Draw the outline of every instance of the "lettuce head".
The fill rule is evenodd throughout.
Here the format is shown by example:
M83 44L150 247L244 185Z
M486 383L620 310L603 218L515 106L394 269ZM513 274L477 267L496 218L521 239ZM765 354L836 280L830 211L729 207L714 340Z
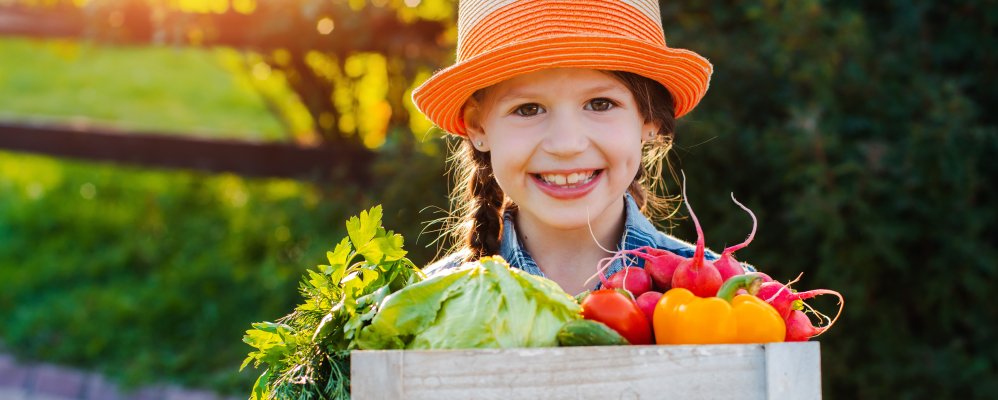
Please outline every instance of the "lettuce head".
M371 324L362 330L358 342L360 349L447 349L549 347L557 346L556 333L566 322L580 318L581 308L577 302L552 281L511 268L501 257L487 257L407 287L385 298Z

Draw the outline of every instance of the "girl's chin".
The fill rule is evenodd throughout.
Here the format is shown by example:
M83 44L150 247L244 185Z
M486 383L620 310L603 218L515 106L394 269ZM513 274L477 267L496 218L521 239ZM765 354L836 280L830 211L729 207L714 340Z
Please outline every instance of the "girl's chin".
M532 213L539 223L551 229L565 231L575 231L580 230L589 231L590 227L595 228L605 216L608 204L599 204L595 201L584 201L573 204L540 205L540 209Z

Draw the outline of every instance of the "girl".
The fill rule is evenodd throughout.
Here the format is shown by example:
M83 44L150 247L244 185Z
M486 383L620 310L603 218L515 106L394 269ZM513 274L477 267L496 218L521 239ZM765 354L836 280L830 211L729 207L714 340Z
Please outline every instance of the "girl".
M664 158L674 138L675 119L692 110L706 92L713 66L696 52L666 47L657 0L463 0L459 1L457 63L435 74L412 93L415 105L439 127L463 139L453 150L452 167L457 181L451 197L455 251L426 269L431 274L486 255L499 254L515 268L550 278L571 294L593 288L586 284L608 249L635 249L646 245L691 257L693 246L656 230L647 217L662 218L667 200L657 196ZM620 260L609 268L608 275L622 268ZM628 260L629 264L642 266L642 260Z

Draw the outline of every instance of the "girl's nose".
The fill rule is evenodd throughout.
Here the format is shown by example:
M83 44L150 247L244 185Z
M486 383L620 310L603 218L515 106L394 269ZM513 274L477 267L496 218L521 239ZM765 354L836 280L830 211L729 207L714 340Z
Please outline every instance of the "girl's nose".
M573 117L570 113L561 113L558 115L554 115L547 127L547 132L541 146L542 150L553 155L561 157L569 157L584 152L589 145L589 141L585 127L582 118Z

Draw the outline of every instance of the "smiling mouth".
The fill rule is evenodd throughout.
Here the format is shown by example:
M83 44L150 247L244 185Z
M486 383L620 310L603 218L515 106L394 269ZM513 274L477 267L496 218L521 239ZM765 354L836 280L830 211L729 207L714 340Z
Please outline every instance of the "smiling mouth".
M597 177L604 170L600 169L596 170L575 172L567 174L545 173L531 174L536 178L546 184L557 187L569 189L578 187L587 184Z

